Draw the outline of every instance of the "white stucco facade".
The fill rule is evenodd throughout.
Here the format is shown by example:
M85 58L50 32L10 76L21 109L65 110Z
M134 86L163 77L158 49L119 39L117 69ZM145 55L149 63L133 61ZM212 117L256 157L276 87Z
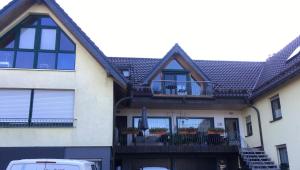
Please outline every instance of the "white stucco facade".
M300 107L298 98L300 95L300 78L295 79L290 81L280 87L261 97L255 101L254 105L259 109L261 117L261 121L264 144L265 151L271 158L274 161L278 164L279 160L276 146L284 144L286 145L289 159L290 170L296 170L300 169L300 164L298 160L300 148L299 144L300 142L300 138L297 134L300 128L299 119L299 113ZM273 119L270 98L276 95L279 95L282 115L282 119L272 122ZM247 142L254 147L259 146L259 136L257 119L253 117L253 136L246 138ZM244 112L243 116L250 114L255 115L254 109L248 108L243 111Z
M15 26L27 16L31 14L46 14L51 16L61 28L72 40L76 45L76 62L74 71L47 70L19 69L0 69L0 88L31 89L55 89L61 90L66 89L75 91L74 119L75 119L74 127L62 128L0 128L1 147L44 146L112 146L112 142L113 102L113 79L107 76L106 72L102 67L52 13L47 7L41 4L35 4L17 19L12 22L8 27L2 30L0 36L4 34Z

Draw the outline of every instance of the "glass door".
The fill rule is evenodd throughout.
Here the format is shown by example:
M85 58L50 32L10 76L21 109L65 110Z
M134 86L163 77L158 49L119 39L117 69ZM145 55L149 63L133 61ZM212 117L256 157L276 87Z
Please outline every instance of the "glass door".
M238 142L240 138L239 125L238 118L227 118L223 119L225 120L225 129L226 135L230 142L233 141L231 142L235 141Z
M187 74L185 73L180 73L176 72L172 73L173 72L168 72L163 74L164 83L163 88L164 86L164 94L182 95L186 95L187 93Z

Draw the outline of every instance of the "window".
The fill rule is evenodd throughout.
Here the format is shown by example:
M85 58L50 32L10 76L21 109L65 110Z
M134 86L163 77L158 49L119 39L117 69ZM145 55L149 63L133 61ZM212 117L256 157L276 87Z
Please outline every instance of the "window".
M59 49L63 51L75 51L75 46L73 42L69 39L65 33L61 31L60 36L60 47Z
M38 56L37 68L42 69L54 69L55 67L56 54L54 53L39 53Z
M130 71L128 69L124 69L123 71L122 69L122 73L124 77L129 77L130 75Z
M184 70L184 69L176 60L172 60L165 68L166 69L174 69L177 70L175 69L180 70Z
M73 122L74 98L74 91L69 90L22 90L0 89L0 126L42 126L47 125L68 126L72 126Z
M177 118L177 127L180 128L197 128L197 130L198 132L207 133L208 129L214 127L214 119L212 118Z
M201 95L202 88L201 87L200 83L196 81L192 76L191 79L191 94L194 95Z
M16 121L20 123L21 122L27 122L29 117L29 112L31 96L31 91L29 90L17 90L5 89L1 89L0 92L0 118L1 122L7 122Z
M272 110L273 120L277 120L281 118L282 118L282 114L281 109L280 100L278 95L277 95L271 98L271 104Z
M42 29L41 32L41 44L40 49L47 50L55 50L56 42L56 29Z
M36 29L34 28L21 28L20 32L20 36L19 47L21 49L34 49L35 41L35 37Z
M171 132L171 121L169 117L148 117L148 123L149 129L154 128L166 128L168 132ZM139 120L140 122L140 117L134 117L133 120L133 127L138 128Z
M252 128L251 115L250 115L246 117L246 124L247 136L252 136L253 132L252 133Z
M8 68L13 67L14 57L14 52L12 51L1 51L0 49L0 68Z
M34 60L34 52L25 52L19 51L21 52L17 52L16 57L16 62L15 66L18 68L33 68Z
M75 68L75 63L72 61L75 61L75 54L61 53L58 54L57 69L64 70L74 70Z
M75 44L71 40L58 26L49 16L32 15L28 17L16 27L10 31L0 39L0 68L18 68L41 69L75 70L75 50L76 52Z
M192 75L192 73L188 70L183 67L177 59L173 59L168 63L166 65L152 80L151 85L152 94L166 96L164 95L177 96L197 96L208 95L212 96L213 94L213 88L211 82L200 81L196 79L196 77Z
M32 122L55 122L58 118L59 120L60 121L67 122L73 119L74 101L74 91L70 91L42 90L34 90L34 95L32 113Z
M286 145L278 145L277 148L278 155L280 167L283 170L288 170L289 168L289 163L287 149Z

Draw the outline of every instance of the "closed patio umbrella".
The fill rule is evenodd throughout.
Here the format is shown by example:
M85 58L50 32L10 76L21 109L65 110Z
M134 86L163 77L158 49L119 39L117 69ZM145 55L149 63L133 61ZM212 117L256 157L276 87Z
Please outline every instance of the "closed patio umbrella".
M147 112L146 107L143 107L142 109L141 118L138 123L138 129L145 131L146 130L150 127L148 125Z

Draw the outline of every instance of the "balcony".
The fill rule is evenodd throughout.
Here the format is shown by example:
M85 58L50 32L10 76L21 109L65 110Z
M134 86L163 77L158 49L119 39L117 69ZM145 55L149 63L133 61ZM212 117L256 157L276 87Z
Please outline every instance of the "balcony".
M185 81L165 80L153 80L151 84L151 91L154 96L176 97L184 96L189 97L212 97L213 95L213 86L212 82L206 81Z
M116 153L121 154L151 153L206 153L210 152L219 153L234 153L238 151L238 147L240 143L238 139L231 139L218 134L196 133L177 133L171 134L167 133L163 134L150 134L143 136L133 133L134 134L120 134L118 141L115 148L116 149Z

